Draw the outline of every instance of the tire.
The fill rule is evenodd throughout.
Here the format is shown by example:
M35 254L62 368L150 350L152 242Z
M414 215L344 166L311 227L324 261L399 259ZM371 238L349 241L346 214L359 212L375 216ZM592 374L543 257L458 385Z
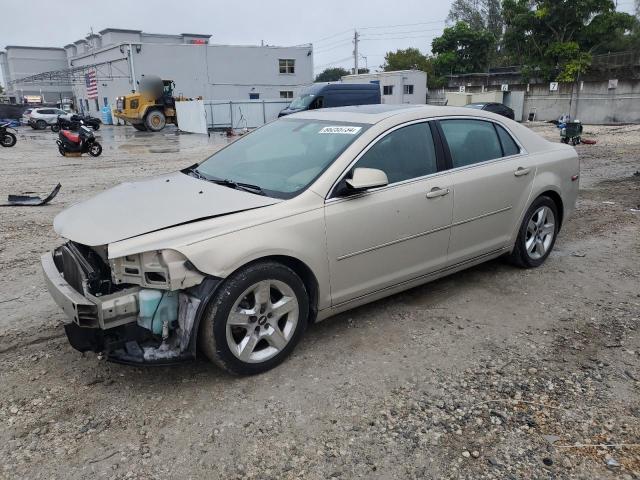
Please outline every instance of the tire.
M132 125L136 130L141 131L147 131L147 129L145 125L143 124L132 124Z
M43 120L37 120L35 124L36 125L35 128L39 130L43 130L46 129L47 125L47 123Z
M51 128L52 132L56 133L60 131L60 126L58 124L54 124L50 126L52 127Z
M6 132L2 138L0 142L0 144L4 147L12 147L17 143L17 139L16 135L10 132Z
M553 200L545 195L536 199L529 208L522 222L514 248L510 256L511 262L522 268L534 268L542 265L549 255L554 247L558 231L558 208Z
M102 152L102 149L101 144L97 143L99 142L94 142L89 149L88 152L90 156L96 157L100 156Z
M96 131L100 129L100 124L98 123L94 123L92 127L94 131Z
M156 132L162 130L166 125L166 118L163 112L159 110L153 110L148 112L145 118L145 125L148 130Z
M273 262L255 263L229 276L218 289L207 306L202 320L199 337L200 348L211 361L226 371L236 375L250 375L262 373L280 364L293 350L306 329L309 311L308 293L303 283L296 273L284 265ZM279 306L283 299L289 299ZM236 323L230 324L230 319Z
M63 157L66 156L64 148L61 146L59 146L59 152Z

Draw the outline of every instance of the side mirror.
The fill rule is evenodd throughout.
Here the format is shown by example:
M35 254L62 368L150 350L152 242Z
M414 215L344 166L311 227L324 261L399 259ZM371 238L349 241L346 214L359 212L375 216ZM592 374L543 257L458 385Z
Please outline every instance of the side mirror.
M351 189L359 191L366 190L372 188L380 187L388 185L388 178L385 172L379 169L367 168L356 168L353 173L352 178L346 180L346 183Z

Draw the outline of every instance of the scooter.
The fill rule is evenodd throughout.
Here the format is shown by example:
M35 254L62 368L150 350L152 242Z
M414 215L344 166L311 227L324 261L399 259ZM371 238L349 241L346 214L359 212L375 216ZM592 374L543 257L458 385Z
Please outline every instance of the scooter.
M58 132L61 130L68 130L77 131L82 123L91 127L94 131L100 128L101 121L97 118L89 116L72 115L66 118L62 116L58 116L56 123L52 124L50 128L54 132Z
M81 122L81 124L77 134L67 130L63 130L59 132L59 137L56 142L60 153L63 157L70 153L74 153L78 154L87 153L94 157L98 157L102 152L102 147L99 142L96 141L95 137L89 128Z
M10 127L11 123L9 121L8 123L0 124L0 144L4 147L13 147L17 142L16 129ZM12 133L6 130L12 130L16 133Z

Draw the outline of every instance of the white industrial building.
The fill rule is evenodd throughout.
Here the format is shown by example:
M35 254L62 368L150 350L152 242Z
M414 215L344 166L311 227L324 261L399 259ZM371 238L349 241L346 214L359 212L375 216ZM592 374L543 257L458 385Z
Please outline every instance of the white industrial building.
M382 103L387 104L425 104L427 96L427 73L417 70L401 70L396 71L349 75L342 77L341 81L345 83L378 83L380 86Z
M56 102L58 98L49 98L49 87L55 97L71 95L83 111L96 115L104 105L112 105L115 98L135 90L142 75L154 75L173 80L176 85L175 93L189 97L202 97L207 100L236 101L240 100L291 99L298 95L300 90L313 82L313 51L311 45L290 47L217 45L209 43L211 35L187 33L176 35L146 33L141 31L108 28L67 45L62 49L39 49L32 47L8 47L0 55L5 85L9 96L22 103L23 91L38 94L42 88L44 100ZM94 72L98 89L97 99L87 93L90 72ZM32 58L31 62L23 52L28 50ZM16 52L20 52L21 56L18 64ZM55 57L55 61L40 61Z

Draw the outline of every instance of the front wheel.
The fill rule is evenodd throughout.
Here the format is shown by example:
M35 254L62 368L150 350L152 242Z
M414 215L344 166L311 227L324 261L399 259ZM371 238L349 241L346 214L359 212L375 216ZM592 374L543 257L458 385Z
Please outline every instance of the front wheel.
M148 113L145 120L145 124L148 130L156 132L161 130L165 127L166 123L166 118L163 112L159 110L153 110Z
M6 132L2 138L0 142L0 144L4 147L12 147L16 144L17 140L17 136L10 132Z
M43 120L37 120L36 123L36 129L41 130L42 130L46 129L47 125L47 123Z
M252 265L233 274L221 285L205 310L199 337L201 349L210 360L228 372L240 375L258 374L267 371L282 362L292 351L305 331L308 319L309 305L307 290L298 275L289 268L279 263L265 262Z
M547 196L541 196L536 199L528 210L521 225L515 245L510 257L513 263L523 268L532 268L542 265L553 249L558 231L558 211L555 202Z
M51 126L51 130L56 133L60 131L60 126L58 124L54 124L52 125Z
M98 157L102 153L102 149L101 145L97 142L94 142L90 147L88 151L89 155L93 156L94 157Z

